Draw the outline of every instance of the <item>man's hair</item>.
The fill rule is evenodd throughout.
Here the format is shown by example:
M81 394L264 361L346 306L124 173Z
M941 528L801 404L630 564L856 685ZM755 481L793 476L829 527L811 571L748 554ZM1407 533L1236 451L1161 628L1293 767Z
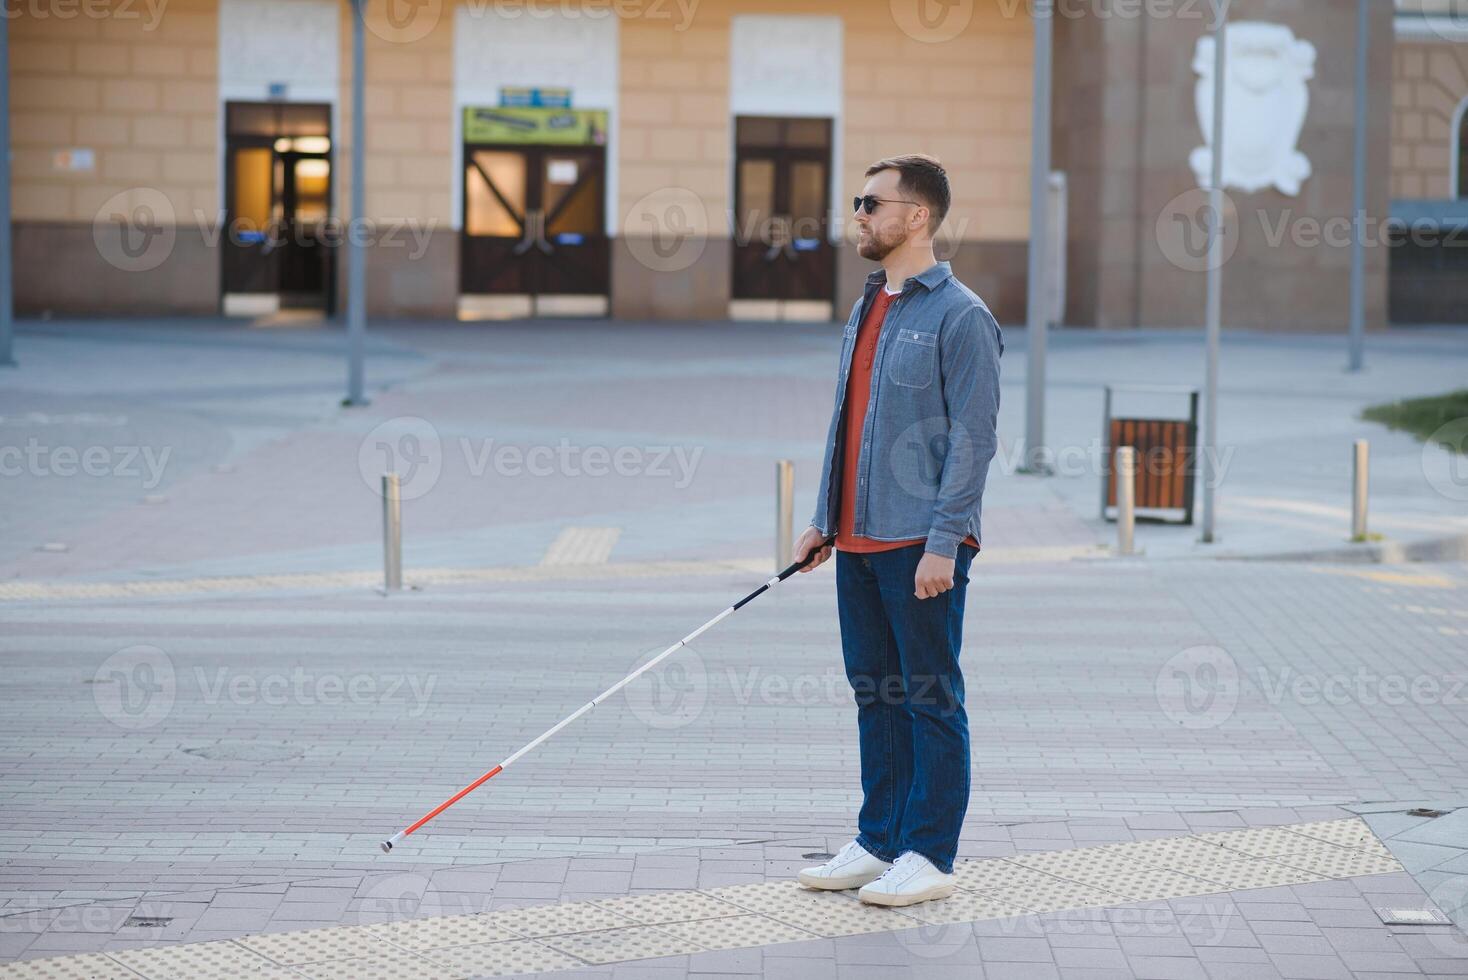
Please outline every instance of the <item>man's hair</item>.
M901 191L914 197L930 209L929 234L935 234L945 218L951 203L951 196L948 178L944 169L936 158L923 154L907 154L879 160L867 168L864 176L868 178L885 170L897 170L900 175L898 187Z

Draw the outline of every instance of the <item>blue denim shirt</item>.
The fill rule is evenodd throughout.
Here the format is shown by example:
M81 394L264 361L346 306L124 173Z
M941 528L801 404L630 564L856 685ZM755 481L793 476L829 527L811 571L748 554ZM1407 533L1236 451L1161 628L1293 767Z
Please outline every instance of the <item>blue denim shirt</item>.
M997 418L1000 402L1000 361L1004 348L1002 331L984 302L953 276L946 260L909 279L888 309L875 354L872 383L858 458L854 534L882 542L926 537L925 551L954 558L959 544L969 533L981 542L981 501L990 462L997 449ZM835 397L812 526L826 536L836 533L841 489L843 411L855 339L863 317L886 280L885 269L868 275L863 297L854 306L845 327Z

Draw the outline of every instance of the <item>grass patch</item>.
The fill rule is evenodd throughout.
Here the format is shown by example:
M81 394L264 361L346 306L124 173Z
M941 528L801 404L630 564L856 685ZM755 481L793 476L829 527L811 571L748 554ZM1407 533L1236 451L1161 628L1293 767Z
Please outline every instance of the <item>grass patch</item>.
M1426 441L1441 428L1451 422L1468 419L1468 388L1443 395L1398 401L1369 407L1362 412L1362 419L1383 424L1392 429L1410 432L1420 440ZM1443 434L1454 437L1452 441L1440 438L1437 443L1460 453L1468 454L1468 440L1463 440L1463 431L1468 425L1467 420L1462 427L1456 427L1453 432Z

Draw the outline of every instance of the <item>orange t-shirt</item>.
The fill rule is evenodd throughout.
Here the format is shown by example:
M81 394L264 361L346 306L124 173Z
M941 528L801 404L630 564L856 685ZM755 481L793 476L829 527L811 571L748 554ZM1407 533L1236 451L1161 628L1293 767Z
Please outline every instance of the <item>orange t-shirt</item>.
M836 548L843 551L869 553L891 550L924 542L926 537L900 541L879 541L854 534L855 501L860 442L870 395L875 353L885 316L896 294L887 292L885 286L877 292L870 308L860 325L853 349L848 380L843 428L843 449L842 475ZM963 542L979 548L978 542L969 534Z

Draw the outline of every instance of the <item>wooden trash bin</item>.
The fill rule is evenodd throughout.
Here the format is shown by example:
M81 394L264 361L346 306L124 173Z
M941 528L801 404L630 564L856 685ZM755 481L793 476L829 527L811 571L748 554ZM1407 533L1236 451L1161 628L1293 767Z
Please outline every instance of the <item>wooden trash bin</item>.
M1133 446L1136 451L1136 520L1163 523L1192 524L1197 466L1198 391L1187 387L1164 385L1107 385L1105 389L1102 442L1101 515L1106 520L1116 520L1116 451L1120 446ZM1182 418L1150 418L1113 415L1114 395L1121 393L1178 394L1188 397L1188 415Z

